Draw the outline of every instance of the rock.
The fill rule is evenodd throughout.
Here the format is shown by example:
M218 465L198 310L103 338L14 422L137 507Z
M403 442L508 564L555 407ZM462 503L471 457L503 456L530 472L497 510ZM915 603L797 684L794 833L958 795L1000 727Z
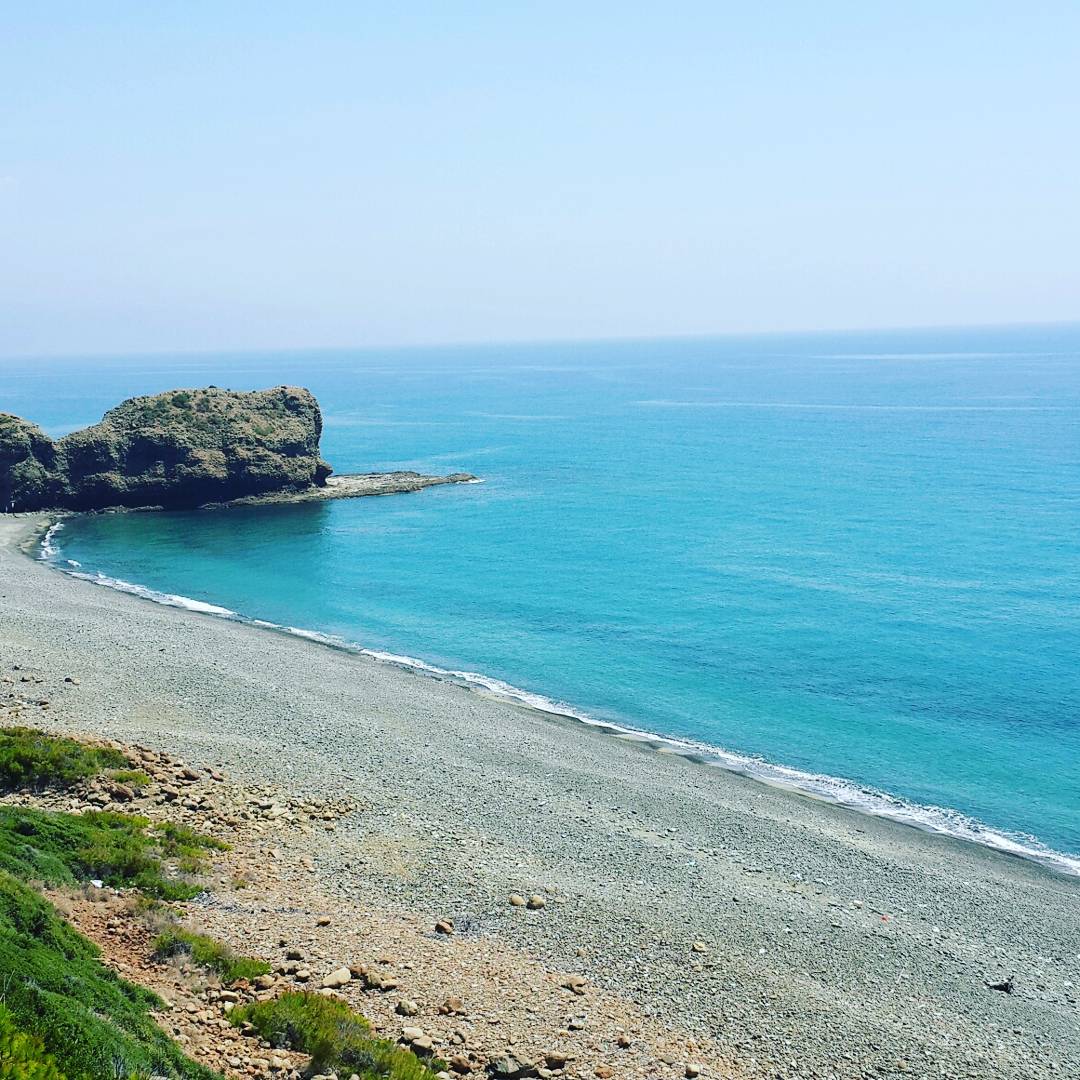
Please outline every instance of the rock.
M526 900L522 895L514 893L509 896L509 902L511 906L518 907L526 907Z
M416 1002L409 999L402 999L397 1005L395 1010L397 1014L404 1016L411 1017L418 1015L420 1010Z
M700 1076L701 1070L697 1064L687 1063L685 1066L684 1073L687 1080L696 1080L696 1078Z
M411 1043L424 1037L425 1033L422 1028L416 1027L403 1027L400 1041Z
M345 985L351 981L351 973L349 967L341 967L330 974L323 979L321 985L321 989L335 989Z
M286 959L290 961L300 961L304 959L303 953L301 950L293 948L286 951Z
M254 981L255 988L263 990L270 989L276 984L276 978L272 975L267 974L257 976Z
M493 1060L489 1065L489 1071L495 1076L511 1080L518 1080L518 1078L536 1076L536 1069L535 1065L521 1061L512 1054L507 1054Z
M128 400L106 413L100 423L54 441L35 425L6 413L0 413L0 511L56 508L91 510L117 506L182 508L264 494L324 487L331 470L318 454L323 418L311 392L291 386L252 392L237 392L213 388L175 391Z
M455 995L450 995L439 1008L439 1012L445 1015L457 1015L464 1014L465 1010L464 1002L462 998Z
M410 1049L419 1056L432 1056L434 1049L432 1041L428 1036L424 1035L419 1038L412 1040L409 1045Z
M468 1057L462 1054L458 1054L450 1058L447 1063L453 1072L463 1075L473 1072L473 1064Z
M565 1068L569 1059L566 1054L558 1051L551 1051L545 1054L545 1062L548 1068L552 1070L561 1070Z
M545 897L539 894L534 894L529 897L526 905L529 910L539 910L545 908L547 902Z
M603 1080L607 1080L612 1076L614 1071L610 1066L603 1064L598 1064L594 1069L594 1075Z
M707 947L703 942L695 941L691 947L692 951L696 953L705 953L708 951Z
M582 996L586 993L587 980L584 976L578 975L570 975L565 978L562 983L563 988L568 989L576 995Z
M316 927L326 927L331 925L331 921L330 917L326 916L321 916L316 921Z
M435 924L434 929L437 934L446 935L452 935L454 932L454 924L452 920L444 919Z

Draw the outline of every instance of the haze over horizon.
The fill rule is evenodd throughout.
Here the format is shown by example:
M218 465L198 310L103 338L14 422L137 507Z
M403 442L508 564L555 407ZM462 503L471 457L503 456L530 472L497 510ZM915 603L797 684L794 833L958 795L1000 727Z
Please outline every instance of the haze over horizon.
M62 3L7 12L0 85L6 104L0 154L0 356L465 343L1075 321L1080 315L1080 153L1071 137L1080 101L1080 7L1050 2L1036 10L963 0L947 7L920 2L889 10L835 2L808 8L790 2L755 11L691 1L656 11L553 3L536 12L490 5L188 5L181 9Z

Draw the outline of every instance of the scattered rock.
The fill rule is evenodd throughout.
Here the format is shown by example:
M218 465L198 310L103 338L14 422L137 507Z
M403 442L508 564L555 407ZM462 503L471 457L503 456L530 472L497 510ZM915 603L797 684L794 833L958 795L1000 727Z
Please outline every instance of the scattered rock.
M509 896L509 902L511 906L518 907L522 907L526 906L526 900L522 895L514 893Z
M454 924L452 920L448 919L444 919L437 922L434 927L435 933L443 935L452 935L454 932Z
M326 989L335 989L345 985L351 981L351 973L349 967L341 967L330 974L322 980L321 988Z
M419 1007L415 1001L408 999L402 999L397 1005L395 1010L397 1014L404 1016L411 1017L415 1016L419 1014Z
M545 908L547 902L545 897L540 894L534 894L529 897L526 905L529 910L539 910Z

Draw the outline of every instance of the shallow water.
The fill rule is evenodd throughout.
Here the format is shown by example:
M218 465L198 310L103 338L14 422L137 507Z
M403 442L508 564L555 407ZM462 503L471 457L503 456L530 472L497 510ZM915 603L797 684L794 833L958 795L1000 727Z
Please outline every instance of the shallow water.
M0 407L35 419L56 434L90 422L125 395L207 383L245 388L292 382L311 386L326 412L325 454L341 472L399 468L477 473L485 482L389 498L187 514L100 516L73 521L52 537L58 564L461 672L474 672L602 720L715 746L796 770L776 777L822 789L832 797L970 835L983 829L1080 855L1080 327L653 342L215 356L0 365Z

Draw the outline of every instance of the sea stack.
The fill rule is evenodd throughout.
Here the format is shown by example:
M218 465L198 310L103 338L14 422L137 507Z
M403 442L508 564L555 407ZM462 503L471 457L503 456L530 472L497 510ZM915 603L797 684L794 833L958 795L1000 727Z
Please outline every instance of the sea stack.
M185 508L255 496L323 488L332 469L320 456L322 417L316 398L307 389L285 386L253 392L239 392L215 388L180 390L129 399L105 414L101 422L54 441L31 422L0 412L0 510L17 512L50 509L93 510L115 507Z

